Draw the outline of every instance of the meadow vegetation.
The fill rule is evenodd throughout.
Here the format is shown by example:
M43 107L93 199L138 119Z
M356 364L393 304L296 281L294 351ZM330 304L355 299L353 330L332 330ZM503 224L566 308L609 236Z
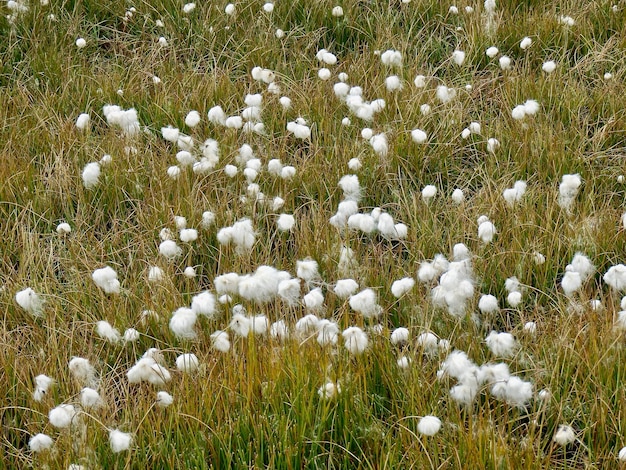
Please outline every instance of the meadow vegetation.
M9 0L0 4L0 455L5 468L109 469L114 468L444 468L619 468L626 459L626 265L626 3L614 0L327 1L288 0L184 3L170 0Z

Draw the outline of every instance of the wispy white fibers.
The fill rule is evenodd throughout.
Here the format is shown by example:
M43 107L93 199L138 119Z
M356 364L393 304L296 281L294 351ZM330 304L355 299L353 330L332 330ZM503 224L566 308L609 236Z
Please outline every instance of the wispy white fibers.
M298 320L295 325L295 331L298 336L304 338L308 336L317 331L320 320L315 314L309 313L303 317Z
M35 387L33 393L33 399L38 402L41 402L48 393L49 389L54 382L54 379L43 374L40 374L34 378L35 383Z
M478 370L477 366L470 360L464 351L456 350L448 355L446 359L442 362L438 373L438 377L441 378L445 376L449 376L458 380L461 380L467 373L476 374Z
M417 430L422 434L428 436L432 436L438 433L441 427L441 420L435 416L430 415L422 417L418 423Z
M302 260L298 260L296 263L296 273L297 277L303 280L308 283L318 280L320 277L318 270L318 263L313 259L309 257Z
M241 313L234 313L231 319L229 326L231 330L235 335L243 337L247 337L250 332L252 326L248 317Z
M216 305L215 296L211 292L207 291L203 291L192 298L191 306L191 310L195 312L198 315L203 315L210 319L214 318L216 314Z
M426 185L422 190L421 194L422 198L422 199L426 204L430 204L435 197L437 193L437 187L433 185Z
M177 229L182 230L186 228L187 226L187 221L186 217L177 215L179 216L174 216L174 219Z
M336 295L341 299L345 299L349 297L357 291L359 287L359 284L355 280L351 279L342 279L337 281L333 290Z
M378 303L377 295L373 289L368 288L350 297L349 302L350 307L355 311L361 314L366 318L376 318L382 313L383 309Z
M317 52L316 56L317 60L325 64L330 65L335 65L337 62L337 57L332 53L325 49L322 49Z
M479 300L478 307L480 311L484 314L490 314L495 313L499 311L498 301L496 297L492 295L482 295Z
M251 251L256 239L256 235L250 219L245 218L236 222L232 226L223 228L218 231L217 236L218 242L223 245L229 245L231 244L235 246L235 252L239 254L244 254Z
M609 268L603 277L604 282L612 288L617 291L626 291L626 265L622 264L618 264Z
M415 342L416 346L422 350L424 354L429 355L433 355L437 354L439 350L438 339L436 335L431 332L427 331L422 333L418 335Z
M153 266L149 268L148 273L148 281L152 283L157 283L165 279L165 274L163 270L159 267L157 266Z
M108 341L111 343L116 343L120 342L121 338L119 331L115 328L107 321L102 320L97 322L96 327L96 332L99 337Z
M197 315L195 311L189 308L181 307L174 312L170 320L169 325L170 329L177 338L186 339L196 339L197 334L194 328L197 319Z
M88 387L84 387L81 391L80 395L80 399L81 405L84 409L96 409L102 407L104 403L98 391L92 388Z
M374 233L377 229L377 221L369 214L357 213L349 216L347 222L347 226L351 229L360 231L368 235Z
M467 303L474 294L474 282L471 261L468 253L455 246L455 261L449 263L439 280L439 284L432 289L431 294L432 301L435 306L441 308L446 308L451 315L458 317L464 316L466 312ZM467 250L466 246L462 246Z
M172 261L178 257L182 254L182 248L179 247L174 240L164 240L159 246L159 254L168 260Z
M136 383L147 382L157 386L162 386L171 380L171 375L169 371L158 363L154 357L145 354L138 360L134 366L127 371L127 376L129 383L134 384Z
M211 339L212 347L218 351L225 353L230 350L230 342L228 333L224 331L218 330L211 334L210 339Z
M567 296L571 296L575 292L579 290L582 286L582 280L580 275L578 272L570 271L565 273L561 281L561 286L564 292Z
M373 209L371 217L377 222L377 230L386 240L400 240L405 239L408 233L408 229L406 225L402 223L396 223L391 215L385 212L380 212L376 215Z
M198 125L201 119L200 115L198 111L192 110L186 115L185 120L185 124L189 127L194 127Z
M288 326L284 320L279 320L273 323L270 327L270 336L276 340L283 341L287 340L290 336L290 331Z
M49 414L49 418L50 424L56 428L63 429L69 427L74 421L78 417L78 413L74 406L70 404L62 404L50 410Z
M387 89L389 92L393 92L401 90L403 87L400 77L396 75L390 75L392 76L388 76L385 80L385 85Z
M571 17L566 15L562 15L558 17L558 23L566 27L571 27L575 25L575 20Z
M185 151L192 151L194 148L194 141L192 137L184 134L180 133L178 139L176 143L179 149Z
M509 366L505 363L488 363L481 365L477 372L477 377L480 384L485 385L492 386L499 383L503 383L511 377Z
M399 280L394 281L391 287L391 291L395 298L399 298L401 297L412 289L415 283L414 279L410 277L406 277Z
M440 379L449 376L456 379L458 383L450 389L450 397L459 404L465 406L471 405L475 399L479 390L479 383L477 377L478 368L467 356L465 352L456 350L449 354L445 361L442 363L437 375Z
M241 129L243 126L243 120L241 116L230 116L226 118L225 123L225 127L232 129Z
M210 108L207 114L208 120L213 124L224 126L227 118L226 114L221 106L217 105L211 108ZM175 139L177 140L178 135ZM165 139L165 134L164 137Z
M420 74L416 75L413 82L415 87L419 89L420 88L424 88L426 85L426 77L423 75Z
M200 147L202 154L200 160L193 163L193 171L197 174L205 174L215 168L215 167L219 161L219 147L218 142L213 139L207 139Z
M68 235L72 231L71 227L68 223L64 222L62 222L57 225L56 232L60 235L65 236L63 235Z
M296 306L300 298L300 288L301 290L300 279L285 279L279 282L277 289L278 296L290 306Z
M579 174L564 174L559 187L559 195L558 202L560 206L568 211L570 210L573 203L579 192L582 180Z
M421 129L413 129L411 132L411 137L413 141L414 142L418 144L423 144L427 142L428 140L428 136L426 132Z
M317 341L320 346L324 347L328 345L336 345L338 341L339 331L339 327L337 323L329 320L323 319L318 322L318 330Z
M196 241L198 238L198 232L196 229L190 228L184 228L179 232L180 240L184 243L190 243Z
M39 433L31 437L28 444L31 451L38 453L50 449L52 446L54 441L51 437L43 433Z
M550 74L556 70L556 66L557 66L555 61L547 61L542 64L542 69L546 74Z
M268 318L264 315L255 315L249 317L249 320L251 328L251 332L257 335L261 336L266 335L269 329L269 322Z
M296 139L302 140L306 140L310 139L311 135L311 129L302 118L301 122L299 120L288 122L286 127L287 131L293 134Z
M402 345L407 343L410 337L410 333L408 329L403 327L396 328L391 334L390 340L393 345Z
M494 46L492 46L486 49L486 55L490 58L494 58L499 52L498 48Z
M199 367L200 363L198 358L195 354L191 353L186 353L179 355L176 359L176 366L178 370L182 372L189 373L196 371Z
M337 395L341 393L341 388L339 383L327 382L318 389L318 394L321 398L326 399L332 399Z
M126 433L116 429L109 432L109 441L111 449L113 453L117 453L128 450L132 443L132 434Z
M439 101L444 104L451 102L456 96L456 91L454 88L450 88L444 85L439 85L436 90L436 96Z
M517 277L510 277L505 282L505 288L508 293L507 298L507 302L511 307L516 308L521 304L522 300L522 288Z
M240 276L236 273L227 273L222 275L215 277L214 280L214 284L216 291L219 295L228 294L237 294L239 289Z
M160 391L157 393L156 404L157 406L161 408L165 408L169 406L173 403L174 399L168 392L164 391Z
M452 60L456 65L461 66L465 61L466 55L464 51L459 50L455 50L452 55Z
M287 232L292 230L295 224L295 220L294 216L290 214L281 213L276 221L277 227L280 232Z
M290 274L284 271L280 271L270 266L263 265L258 267L256 271L252 274L243 276L239 279L238 286L238 293L242 298L259 303L265 303L274 299L278 292L278 286L283 281L291 278Z
M369 140L369 144L377 155L381 157L385 157L388 153L389 147L387 138L385 133L374 134Z
M585 255L583 253L577 252L572 259L571 263L566 266L566 272L572 271L579 273L583 282L585 282L591 278L596 271L595 267L591 260Z
M358 203L354 200L347 199L340 202L338 206L337 211L329 220L330 224L339 229L343 229L346 228L348 220L350 217L358 213Z
M318 71L318 76L321 80L325 81L330 79L332 75L332 73L329 69L324 67L325 68L320 68Z
M307 309L312 311L319 310L323 308L324 298L321 288L314 288L308 293L303 297L303 303Z
M136 135L140 132L140 124L139 126L137 111L133 108L126 110L122 109L120 106L114 105L105 105L103 108L103 113L109 125L115 127L119 127L124 135L127 137L132 137Z
M491 331L485 340L488 347L495 356L507 358L512 357L518 349L518 344L511 333Z
M398 68L402 66L402 56L401 52L396 50L391 49L384 51L381 55L381 61L384 65L392 67L398 67Z
M572 443L576 440L576 436L574 431L572 427L568 425L559 425L559 426L553 438L554 442L562 446L565 446Z
M75 125L77 129L83 131L88 128L90 120L90 115L86 113L83 113L78 116L76 120Z
M68 366L71 373L75 380L80 384L84 386L93 385L95 384L96 374L95 368L90 363L88 359L79 357L73 357L69 362Z
M92 274L92 278L97 287L99 287L103 291L108 294L120 294L120 283L117 277L116 271L112 268L108 266L103 267L105 268L96 269Z
M561 286L565 294L569 296L576 292L592 277L595 272L595 267L588 257L581 253L576 253L573 258L571 263L566 266L564 275L561 282Z
M211 227L214 224L216 216L214 212L210 211L204 211L202 214L202 223L201 221L202 228L207 229Z
M361 189L359 181L357 175L344 175L339 181L338 186L342 189L345 201L353 201L357 203L360 201L361 195Z
M478 236L484 244L490 244L494 237L497 232L495 225L485 216L481 216L478 220Z
M254 80L262 82L266 84L270 84L273 83L276 77L275 72L269 69L263 68L258 66L254 66L251 71L251 75ZM269 91L269 86L268 89Z
M525 181L520 181L515 182L512 188L508 188L503 191L503 196L505 200L509 207L513 207L516 203L520 201L526 191L527 185Z
M178 128L173 128L172 126L168 126L166 127L162 127L161 130L162 137L167 141L174 143L178 142L179 135L180 133Z
M369 344L367 334L363 330L358 327L350 327L342 332L342 336L344 340L344 345L347 350L353 355L358 355L363 353L367 348Z
M461 188L456 188L453 192L452 190L452 194L450 197L455 204L461 204L465 199L465 194Z
M83 184L86 189L91 190L97 186L99 182L101 172L101 168L100 163L96 162L92 162L85 165L83 169L82 176Z
M30 287L17 292L15 296L15 300L18 305L27 312L36 317L42 316L43 312L44 299L31 288Z
M527 382L515 376L511 376L508 365L505 363L492 364L494 363L488 363L481 366L477 374L478 380L481 385L486 385L490 387L490 392L496 399L505 401L512 406L523 408L532 399L533 393L533 386L531 382Z
M432 262L427 261L423 261L420 265L417 275L419 281L423 283L429 283L439 277L443 272L447 271L449 267L449 262L442 254L437 254Z
M500 143L497 139L493 138L489 138L487 142L487 151L492 154L496 154L495 153L500 146Z

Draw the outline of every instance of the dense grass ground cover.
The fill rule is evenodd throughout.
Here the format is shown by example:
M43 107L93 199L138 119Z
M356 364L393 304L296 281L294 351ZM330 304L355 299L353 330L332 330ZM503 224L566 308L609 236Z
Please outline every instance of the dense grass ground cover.
M168 1L33 1L3 2L0 23L0 403L2 457L5 468L260 468L617 468L626 455L625 341L626 317L620 266L626 259L625 210L626 181L626 4L598 1L399 2L278 0L271 7L259 1L187 4ZM359 288L343 294L336 281L352 278ZM244 120L222 122L215 107ZM228 292L221 276L229 272L235 286ZM249 219L251 232L232 224Z

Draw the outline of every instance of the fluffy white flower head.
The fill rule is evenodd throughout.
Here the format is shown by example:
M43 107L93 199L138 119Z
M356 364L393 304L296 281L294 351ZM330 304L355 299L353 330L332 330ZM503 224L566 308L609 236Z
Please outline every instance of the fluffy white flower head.
M418 433L428 436L432 436L438 433L441 427L441 420L435 416L429 415L421 418L418 424Z
M116 429L109 432L109 441L111 449L113 453L117 453L128 450L130 447L132 442L132 438L131 434L122 432L122 431Z

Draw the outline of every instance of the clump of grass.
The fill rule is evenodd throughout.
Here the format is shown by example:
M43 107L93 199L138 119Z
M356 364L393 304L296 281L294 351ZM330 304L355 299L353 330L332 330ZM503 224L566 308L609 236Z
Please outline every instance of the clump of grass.
M488 1L452 7L432 2L245 2L230 5L83 1L55 3L18 0L3 4L0 22L0 221L0 278L3 458L6 467L293 468L307 467L612 468L624 460L622 363L625 318L624 195L624 10L619 4Z

